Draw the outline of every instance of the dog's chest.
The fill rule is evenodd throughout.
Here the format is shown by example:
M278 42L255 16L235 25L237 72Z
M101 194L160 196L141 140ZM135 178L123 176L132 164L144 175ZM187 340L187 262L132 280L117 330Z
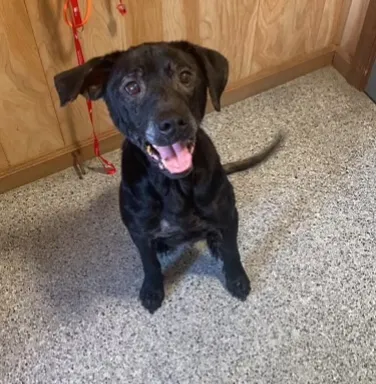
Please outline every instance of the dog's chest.
M167 218L161 218L158 225L153 234L153 237L157 239L163 239L169 243L178 243L188 241L193 241L205 238L211 228L210 223L196 215L191 214L183 217L177 217L173 218L170 216Z
M174 242L186 241L204 238L210 229L211 226L208 220L206 219L197 205L193 197L193 191L180 189L182 188L172 188L163 198L162 204L157 216L157 218L154 222L154 227L152 231L153 238L171 239Z

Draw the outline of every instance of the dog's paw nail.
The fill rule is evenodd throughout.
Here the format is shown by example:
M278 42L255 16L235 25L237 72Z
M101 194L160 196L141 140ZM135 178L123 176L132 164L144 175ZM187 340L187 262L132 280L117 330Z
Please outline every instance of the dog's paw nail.
M164 292L163 287L161 288L154 288L149 286L149 287L144 285L141 290L140 293L140 299L143 306L146 309L152 314L161 306L164 298Z
M235 297L243 301L245 301L250 292L251 288L250 286L250 282L246 274L243 274L231 279L227 279L227 287L230 293Z

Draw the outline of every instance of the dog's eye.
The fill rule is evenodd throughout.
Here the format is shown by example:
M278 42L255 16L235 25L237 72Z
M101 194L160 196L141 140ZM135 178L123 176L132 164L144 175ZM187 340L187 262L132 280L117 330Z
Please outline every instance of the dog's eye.
M192 73L188 71L182 71L179 76L180 80L183 84L189 84L191 80L192 76Z
M138 94L141 90L139 84L135 81L131 81L125 85L125 88L128 94L133 95L131 96Z

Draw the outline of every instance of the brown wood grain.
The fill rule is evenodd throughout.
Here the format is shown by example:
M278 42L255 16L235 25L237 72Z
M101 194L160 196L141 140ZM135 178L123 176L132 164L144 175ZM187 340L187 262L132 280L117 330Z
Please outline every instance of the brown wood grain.
M338 27L343 3L344 0L263 0L260 4L258 15L255 42L255 47L252 60L252 73L256 73L289 60L302 54L308 54L330 46L334 41Z
M334 38L334 43L338 46L340 45L345 29L347 22L349 18L350 8L352 4L352 0L343 0L342 6L341 8L339 17L338 22L336 34ZM366 0L362 0L360 1L364 1Z
M294 15L294 22L292 32L296 37L296 39L292 41L296 48L291 49L291 53L293 56L305 53L310 53L315 51L317 38L323 16L326 0L296 0Z
M296 46L297 36L293 32L296 0L262 0L260 3L257 20L257 24L255 38L255 44L252 61L252 73L256 73L279 64L288 60L296 54Z
M127 0L128 13L124 22L131 24L131 44L134 45L142 43L146 41L156 41L163 40L163 28L162 5L162 0Z
M76 66L77 62L71 30L63 20L62 12L64 0L31 0L26 2L27 7L45 73L66 145L70 145L91 138L92 130L88 117L85 100L81 97L75 102L63 108L60 107L58 97L54 87L53 78L57 73ZM86 60L113 50L121 49L123 45L122 18L113 4L106 1L93 1L93 10L91 18L80 35ZM106 108L102 102L95 102L94 112L96 131L101 132L113 129ZM81 11L85 14L85 2L81 0Z
M230 62L230 72L229 83L251 75L252 60L255 41L255 34L259 4L259 0L252 1L230 0L215 0L211 1L199 1L199 21L200 43L208 47L218 50L228 58Z
M60 132L43 71L25 6L22 0L9 1L5 0L0 0L0 116L1 120L0 127L0 141L10 165L14 165L56 150L64 146L64 142Z
M339 47L338 47L334 55L333 60L333 66L346 80L348 77L348 75L351 69L351 59L349 55Z
M185 4L184 0L162 0L162 17L163 35L163 39L167 41L174 40L183 40L187 38L187 21L190 21L187 16L186 9L184 8ZM190 9L189 10L190 14L194 17L196 2L193 0L191 0L189 5ZM193 23L197 25L197 18Z
M316 44L315 48L318 50L326 47L331 44L335 42L337 36L337 32L341 25L340 25L342 10L345 0L326 0L323 13L321 20L320 27L317 36Z
M370 0L352 0L351 3L347 19L344 28L340 45L343 51L347 53L349 56L353 56L355 54L357 43L358 43L362 28L365 17Z
M18 166L11 167L4 171L0 172L0 194L12 189L47 176L75 165L75 158L72 154L79 150L80 159L84 161L93 158L93 143L92 139L88 139L78 145L72 145L55 152L52 156L45 156ZM121 134L115 131L110 131L97 134L100 141L103 153L120 148L125 138ZM98 169L101 170L99 163L98 164Z
M361 91L364 91L376 60L376 0L370 0L367 9L359 40L357 44L355 53L351 61L351 67L347 78L348 82Z
M201 44L200 29L200 0L183 0L183 13L185 21L186 31L186 39L196 44Z
M3 170L8 168L9 167L9 163L6 157L5 153L1 144L0 145L0 170Z
M251 75L247 78L239 80L231 85L224 94L221 100L221 104L224 106L232 104L274 87L278 86L308 73L331 64L334 56L334 46L332 46L319 51L308 54L304 54L285 63L283 63L273 68L266 69L256 74ZM212 111L213 107L210 105L207 110Z

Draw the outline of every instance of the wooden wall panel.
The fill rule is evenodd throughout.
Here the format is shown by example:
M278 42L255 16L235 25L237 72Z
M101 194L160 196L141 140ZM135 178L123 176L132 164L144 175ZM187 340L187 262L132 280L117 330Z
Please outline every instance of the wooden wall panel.
M260 0L251 1L229 0L214 0L212 1L199 1L199 21L200 43L208 47L219 50L222 53L230 60L230 72L229 83L235 82L247 77L251 74L252 60L255 43L255 33L257 21L257 16Z
M196 44L201 44L200 31L200 13L199 8L200 4L200 0L181 0L183 3L183 12L185 23L186 32L185 34L185 38L190 41Z
M352 0L347 20L344 29L340 45L342 51L351 57L355 54L356 48L358 42L365 17L369 3L369 0Z
M342 7L344 6L344 0L326 0L324 10L321 21L316 44L316 50L324 48L335 42L336 37L339 26L341 14Z
M48 88L45 83L45 79L43 71L26 10L22 0L0 0L0 83L1 87L0 98L0 141L10 165L15 165L54 151L64 146L64 142L59 129L54 109L52 105Z
M163 40L163 28L162 5L162 0L127 0L128 13L124 21L125 23L129 23L131 27L127 30L131 33L131 45L135 45L147 41L156 41Z
M7 169L9 167L9 163L7 159L4 151L0 143L0 171Z
M291 53L296 55L307 54L315 51L316 49L317 39L323 17L326 0L296 0L295 12L294 17L294 22L292 32L296 37L294 41L295 48L293 49Z
M171 40L182 40L187 38L187 19L188 19L185 7L186 3L182 0L162 0L162 16L163 36L164 40L170 41ZM195 0L190 0L190 10L193 14L195 10ZM198 20L194 20L195 24Z
M64 139L67 146L90 138L92 134L84 99L80 97L77 101L64 108L60 107L53 81L53 75L77 65L77 61L73 43L72 32L63 20L62 10L64 1L60 0L31 0L26 2L31 22L50 90L57 113ZM123 19L117 11L113 2L103 1L93 1L93 13L88 23L81 34L84 52L86 59L119 49L123 48ZM96 102L94 108L96 131L101 132L113 129L106 109L103 102ZM85 2L81 1L83 14L85 10Z
M255 42L254 54L252 60L252 73L256 73L278 65L299 56L317 51L333 44L336 33L343 0L261 0L258 15Z
M272 68L298 56L309 53L329 45L335 29L335 13L343 0L127 0L126 5L129 13L124 17L120 16L116 9L116 3L109 1L93 1L94 9L92 16L82 34L82 40L85 54L87 58L147 41L187 39L219 50L229 58L231 66L229 86L262 70ZM52 96L66 145L83 141L91 137L91 130L83 98L64 109L60 108L53 82L53 77L56 73L76 65L76 61L71 32L62 19L63 0L31 0L26 2ZM103 132L113 129L106 110L102 102L96 102L94 108L97 132ZM81 0L81 8L83 12L85 0Z
M256 73L284 62L295 55L297 36L293 32L294 15L296 0L260 0L256 31L254 52L252 60L252 73Z

